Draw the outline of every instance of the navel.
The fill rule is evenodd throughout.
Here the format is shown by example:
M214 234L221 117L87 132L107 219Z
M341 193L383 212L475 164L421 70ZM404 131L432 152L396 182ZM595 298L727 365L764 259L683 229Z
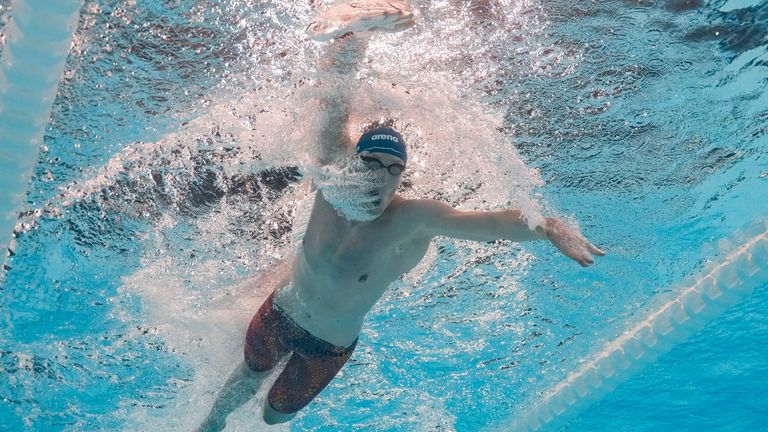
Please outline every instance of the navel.
M367 280L368 276L367 274L363 274L363 275L359 277L358 282L363 283L361 282L365 282Z

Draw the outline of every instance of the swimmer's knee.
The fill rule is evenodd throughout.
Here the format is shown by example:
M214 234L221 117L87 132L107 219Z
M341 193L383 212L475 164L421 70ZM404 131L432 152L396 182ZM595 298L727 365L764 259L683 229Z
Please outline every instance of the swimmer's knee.
M270 370L274 367L276 362L272 355L254 350L252 346L246 342L244 349L244 362L249 369L254 372L265 372Z
M251 357L246 354L245 357L245 364L250 371L256 373L260 373L269 371L273 368L273 364L266 364L255 359Z
M265 399L263 410L263 418L266 424L270 425L274 425L278 424L285 423L291 420L296 416L297 412L289 413L283 413L278 411L273 408L269 399L269 395Z
M297 413L287 414L280 413L273 410L273 413L269 413L265 412L263 417L264 421L267 425L274 425L286 423L290 421L294 418ZM273 414L277 412L277 415Z

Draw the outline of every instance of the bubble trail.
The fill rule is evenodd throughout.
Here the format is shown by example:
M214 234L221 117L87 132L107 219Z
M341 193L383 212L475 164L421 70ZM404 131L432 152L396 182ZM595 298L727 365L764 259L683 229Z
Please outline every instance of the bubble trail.
M509 420L500 430L523 432L553 430L614 389L620 384L710 322L728 308L748 296L758 287L768 282L768 222L762 222L749 232L733 237L742 241L718 241L720 249L732 251L720 261L710 265L682 289L678 290L678 296L660 307L617 339L609 343L590 361L547 392L545 397L521 415Z

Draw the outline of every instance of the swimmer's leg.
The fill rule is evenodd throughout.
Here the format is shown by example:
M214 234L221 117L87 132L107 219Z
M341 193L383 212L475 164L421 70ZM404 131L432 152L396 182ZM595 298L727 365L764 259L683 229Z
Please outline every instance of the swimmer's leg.
M270 371L254 371L243 361L232 373L220 392L210 412L197 431L200 432L218 432L223 430L226 424L226 417L232 412L244 404L252 398L260 387L266 377L269 375Z
M274 424L287 422L314 399L334 378L351 356L355 348L356 343L349 347L320 354L315 353L310 355L298 351L294 351L285 367L271 388L264 404L264 419L267 424Z
M253 317L246 334L244 350L245 361L238 366L224 385L212 407L210 412L197 432L217 432L223 430L225 426L226 417L253 397L273 368L289 351L282 344L277 336L279 321L279 317L274 310L272 301L275 294L271 294Z
M285 423L291 420L296 416L298 412L288 413L283 413L279 412L272 408L271 404L269 402L268 398L265 398L263 405L263 418L266 424L270 425L274 425L278 424Z

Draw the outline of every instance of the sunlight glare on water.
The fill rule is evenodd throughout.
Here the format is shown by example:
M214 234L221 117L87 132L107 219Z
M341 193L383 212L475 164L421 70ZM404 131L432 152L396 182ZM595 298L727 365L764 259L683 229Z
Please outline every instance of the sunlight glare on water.
M95 200L105 213L114 212L149 222L138 238L140 254L135 270L125 275L115 296L136 301L112 313L124 323L142 322L187 369L182 379L168 381L161 406L152 403L143 409L124 399L121 403L128 429L175 430L192 427L211 403L216 391L240 359L242 338L250 316L267 294L264 281L250 279L252 275L268 273L275 260L291 255L293 221L308 211L309 190L299 182L302 174L312 173L317 152L315 135L324 85L333 79L312 67L324 50L300 32L309 10L279 4L265 10L266 14L244 27L237 21L238 38L252 46L226 65L220 84L204 96L204 105L193 106L193 113L173 114L182 121L179 131L155 132L160 138L127 143L100 167L88 170L83 178L59 188L64 191L48 201L45 207L58 208ZM407 33L374 37L361 70L355 78L351 102L353 134L371 120L393 118L409 143L410 155L403 193L410 197L433 197L466 209L493 209L514 205L524 207L532 225L540 221L539 205L532 199L532 189L541 184L537 173L524 166L510 144L510 132L502 127L503 114L481 103L479 91L494 71L463 56L470 39L466 32L454 32L447 44L440 42L447 28L462 28L473 15L459 14L455 7L425 10L433 18ZM256 401L229 421L234 431L253 426ZM521 25L515 9L493 11L512 27ZM506 42L496 35L475 59L502 48ZM461 255L489 254L482 246L468 245ZM427 394L414 396L444 412ZM225 3L220 20L231 17ZM120 200L107 199L104 194L115 195L118 189ZM275 56L265 57L263 52L278 49ZM432 270L428 259L419 271ZM468 65L455 75L457 63ZM422 278L418 270L410 280ZM517 26L517 33L531 31Z
M578 226L610 255L586 272L544 244L478 243L437 239L419 267L396 282L369 316L357 350L347 366L311 406L281 430L476 430L513 417L580 363L581 359L648 311L663 293L709 258L701 246L766 213L766 176L765 7L750 1L713 2L473 1L416 1L420 22L404 33L373 35L357 74L340 82L349 88L353 140L370 121L393 119L409 144L408 166L400 193L409 198L435 198L466 211L521 207L534 225L544 216L558 215ZM327 46L307 40L304 30L313 13L309 2L239 0L158 2L86 0L21 223L17 250L2 291L0 338L0 421L11 430L190 430L201 420L228 374L242 358L242 338L250 318L266 296L275 263L290 256L312 205L313 192L305 180L318 171L317 135L324 92L339 79L316 67ZM721 425L755 423L749 416L720 415L708 390L751 382L758 391L765 376L738 345L761 349L722 325L671 354L673 367L698 354L710 335L739 360L738 369L704 357L697 368L713 383L684 382L684 369L654 369L624 392L576 421L575 430L658 430L673 424L668 418L705 418ZM724 323L744 322L746 332L763 335L764 298L758 295ZM263 429L257 414L263 393L231 417L227 431ZM340 167L326 169L325 187L338 189L349 180ZM676 399L682 416L655 414ZM5 25L11 1L0 0L0 27ZM677 387L693 387L698 412ZM746 406L765 400L753 393Z

